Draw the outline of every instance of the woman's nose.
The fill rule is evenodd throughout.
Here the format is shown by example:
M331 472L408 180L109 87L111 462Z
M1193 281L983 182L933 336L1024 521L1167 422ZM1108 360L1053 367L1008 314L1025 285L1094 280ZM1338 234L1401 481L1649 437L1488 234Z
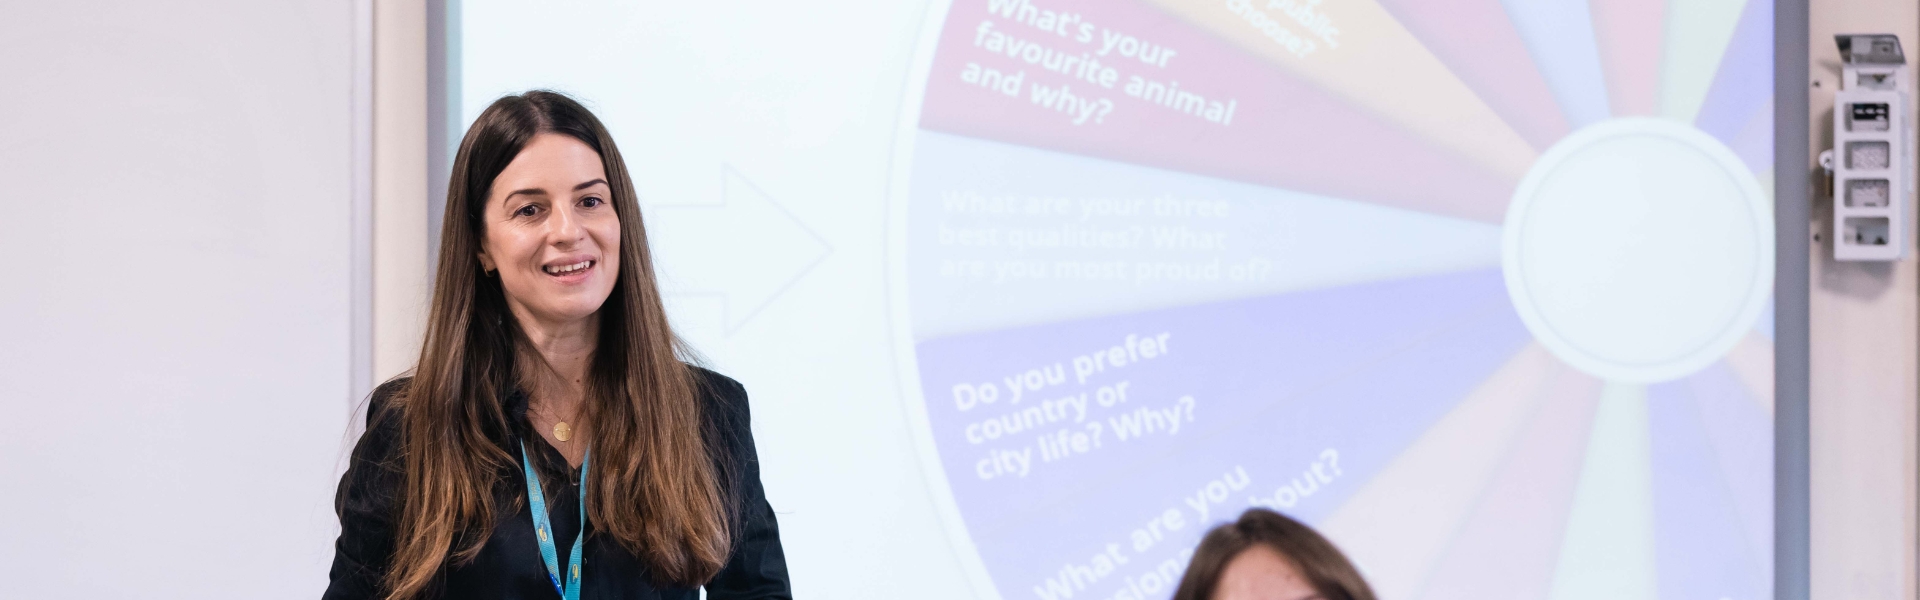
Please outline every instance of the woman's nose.
M583 235L584 229L580 224L578 215L575 211L575 207L568 205L557 208L554 212L554 218L548 222L551 224L550 241L557 245L567 245L577 241Z

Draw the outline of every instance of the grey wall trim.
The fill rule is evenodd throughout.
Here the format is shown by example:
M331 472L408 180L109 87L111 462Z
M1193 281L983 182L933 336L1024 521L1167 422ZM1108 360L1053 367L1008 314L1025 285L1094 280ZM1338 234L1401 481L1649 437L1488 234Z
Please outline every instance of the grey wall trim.
M1775 74L1774 106L1776 223L1775 358L1775 483L1774 596L1782 600L1807 600L1810 595L1810 550L1809 335L1811 199L1813 193L1809 152L1809 2L1805 0L1775 0L1774 64Z
M452 160L463 132L460 99L461 88L460 73L460 0L428 0L428 63L427 68L428 90L428 215L427 255L429 281L436 280L439 247Z
M349 251L349 399L354 407L372 391L374 370L373 345L373 137L374 25L372 0L355 0L352 4L353 34L350 109L351 148L349 160L351 181Z

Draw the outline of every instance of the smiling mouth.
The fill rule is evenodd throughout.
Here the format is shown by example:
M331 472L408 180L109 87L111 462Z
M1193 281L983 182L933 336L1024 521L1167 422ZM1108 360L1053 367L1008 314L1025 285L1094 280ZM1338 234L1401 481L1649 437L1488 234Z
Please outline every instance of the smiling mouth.
M563 265L550 265L542 267L543 271L549 275L556 276L567 276L581 273L592 267L596 261L590 259L575 263Z

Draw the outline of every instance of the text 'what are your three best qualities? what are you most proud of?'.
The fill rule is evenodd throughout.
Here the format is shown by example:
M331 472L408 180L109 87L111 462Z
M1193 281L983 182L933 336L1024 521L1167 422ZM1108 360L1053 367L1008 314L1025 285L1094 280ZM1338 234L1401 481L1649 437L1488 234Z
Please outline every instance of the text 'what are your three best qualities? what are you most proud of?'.
M1118 343L1060 361L1007 375L996 381L956 384L950 389L956 409L964 413L1004 402L1010 410L964 424L963 435L970 445L987 445L986 455L975 462L974 474L982 480L1028 476L1037 464L1054 462L1100 450L1111 442L1127 442L1154 434L1178 435L1183 425L1194 421L1195 398L1185 394L1169 402L1136 401L1131 382L1123 379L1088 389L1091 379L1125 372L1130 367L1168 355L1170 331L1152 335L1129 334ZM1074 386L1061 394L1059 386ZM1003 446L1013 440L1014 447Z
M990 18L980 21L973 31L972 46L1003 60L967 62L959 75L962 82L1015 98L1024 94L1033 105L1061 113L1075 125L1103 124L1116 107L1113 101L1102 94L1118 88L1125 96L1155 107L1223 126L1231 125L1238 107L1237 99L1185 88L1167 72L1180 52L1176 49L1087 21L1082 14L1042 9L1028 0L988 0ZM1057 85L1045 85L1037 77L1029 81L1027 67L1068 79ZM1122 77L1119 66L1151 69L1148 75L1130 74ZM1074 84L1083 85L1076 93Z

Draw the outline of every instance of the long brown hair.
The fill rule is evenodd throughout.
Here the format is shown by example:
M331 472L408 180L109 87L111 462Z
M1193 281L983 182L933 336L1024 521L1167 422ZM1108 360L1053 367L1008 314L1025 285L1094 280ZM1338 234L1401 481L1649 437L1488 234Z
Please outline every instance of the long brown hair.
M493 529L501 473L517 468L519 453L500 444L519 415L507 415L503 400L516 387L516 354L526 353L525 337L509 310L500 280L485 276L477 259L486 233L483 214L493 180L538 133L556 133L576 138L600 154L621 228L617 281L600 312L597 348L591 361L582 412L594 456L587 507L596 534L608 535L644 561L662 582L697 585L716 575L731 551L732 518L713 456L717 443L703 425L698 375L681 358L690 355L666 321L632 181L610 134L592 113L569 97L547 90L500 98L481 113L462 140L452 167L435 284L424 344L410 384L389 404L399 421L403 477L395 551L386 582L390 599L408 599L421 593L448 560L465 561L477 554Z
M1373 592L1355 567L1333 544L1311 528L1279 513L1262 508L1249 508L1236 522L1221 525L1208 532L1196 550L1172 600L1210 600L1228 563L1246 549L1258 544L1267 546L1286 558L1324 600L1376 600Z

